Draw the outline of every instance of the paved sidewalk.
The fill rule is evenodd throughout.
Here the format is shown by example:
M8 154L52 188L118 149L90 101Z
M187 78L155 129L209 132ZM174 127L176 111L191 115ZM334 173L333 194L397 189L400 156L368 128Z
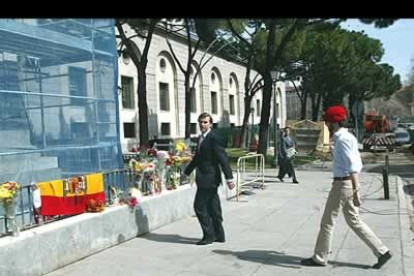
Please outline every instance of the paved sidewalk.
M185 276L206 275L225 276L236 275L261 276L280 275L357 276L361 275L414 276L414 260L413 234L409 228L409 206L401 189L396 188L403 183L395 176L390 177L390 200L383 200L382 175L367 173L361 173L363 207L373 213L361 210L362 218L391 250L394 257L380 270L370 268L377 260L370 250L347 226L342 215L338 218L333 238L331 259L328 267L302 267L299 261L312 255L327 194L330 188L330 172L297 171L299 185L290 183L290 179L281 184L275 177L277 172L268 170L266 190L254 189L251 195L242 196L239 201L222 201L227 242L204 246L194 245L201 238L201 230L195 217L186 218L99 253L49 274L47 276L99 276L123 276L142 275Z

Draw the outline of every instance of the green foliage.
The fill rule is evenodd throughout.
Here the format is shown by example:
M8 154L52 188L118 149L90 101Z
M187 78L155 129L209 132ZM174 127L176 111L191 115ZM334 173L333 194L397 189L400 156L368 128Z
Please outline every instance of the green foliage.
M375 97L384 97L388 98L400 85L399 75L393 75L393 67L384 64L380 65L377 64L381 59L384 53L380 40L370 38L365 34L361 32L349 31L341 29L337 26L331 24L331 28L314 28L306 33L302 51L300 54L301 61L299 66L288 68L287 72L288 78L294 78L299 75L303 80L301 89L309 92L311 98L321 97L325 106L342 103L344 97L349 94L352 97L360 99L369 99Z
M223 27L224 23L222 20L213 19L197 18L193 20L194 28L197 35L199 36L200 40L207 44L208 44L215 40L217 36L217 32L219 28Z
M367 19L368 18L364 18L359 20L362 21L360 22L367 24L375 24L373 25L377 28L385 28L390 26L395 23L394 22L398 20L398 19L393 18L395 19L388 18L384 19L385 18L375 19L371 19L373 18Z

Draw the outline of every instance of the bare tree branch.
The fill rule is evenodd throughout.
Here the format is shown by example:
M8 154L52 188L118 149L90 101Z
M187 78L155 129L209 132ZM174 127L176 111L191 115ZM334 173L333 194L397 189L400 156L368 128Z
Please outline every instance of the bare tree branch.
M166 36L166 41L169 48L175 61L176 61L181 71L185 74L185 72L186 72L181 63L177 57L173 49L169 40L168 36Z
M144 60L141 60L141 62L145 63L145 66L147 62L147 58L149 49L151 43L152 37L153 32L154 32L157 21L155 19L151 19L150 21L147 38L145 42L145 44L142 56Z

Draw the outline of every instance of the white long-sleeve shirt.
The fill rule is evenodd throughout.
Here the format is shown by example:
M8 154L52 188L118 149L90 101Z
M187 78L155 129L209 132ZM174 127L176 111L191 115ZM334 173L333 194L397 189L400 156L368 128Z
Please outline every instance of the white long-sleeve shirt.
M348 176L352 173L359 173L363 167L361 157L358 148L358 143L356 138L348 130L344 128L340 128L333 136L334 145L333 156L333 173L334 177L344 177Z

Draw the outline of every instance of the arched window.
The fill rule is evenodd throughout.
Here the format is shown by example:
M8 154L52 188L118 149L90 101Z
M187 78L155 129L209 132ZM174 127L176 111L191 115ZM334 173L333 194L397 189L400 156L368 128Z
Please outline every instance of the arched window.
M162 137L176 137L178 134L178 122L177 115L178 109L177 104L178 100L176 97L176 73L175 64L170 54L166 52L161 52L156 61L156 86L158 107L157 118L157 133Z

